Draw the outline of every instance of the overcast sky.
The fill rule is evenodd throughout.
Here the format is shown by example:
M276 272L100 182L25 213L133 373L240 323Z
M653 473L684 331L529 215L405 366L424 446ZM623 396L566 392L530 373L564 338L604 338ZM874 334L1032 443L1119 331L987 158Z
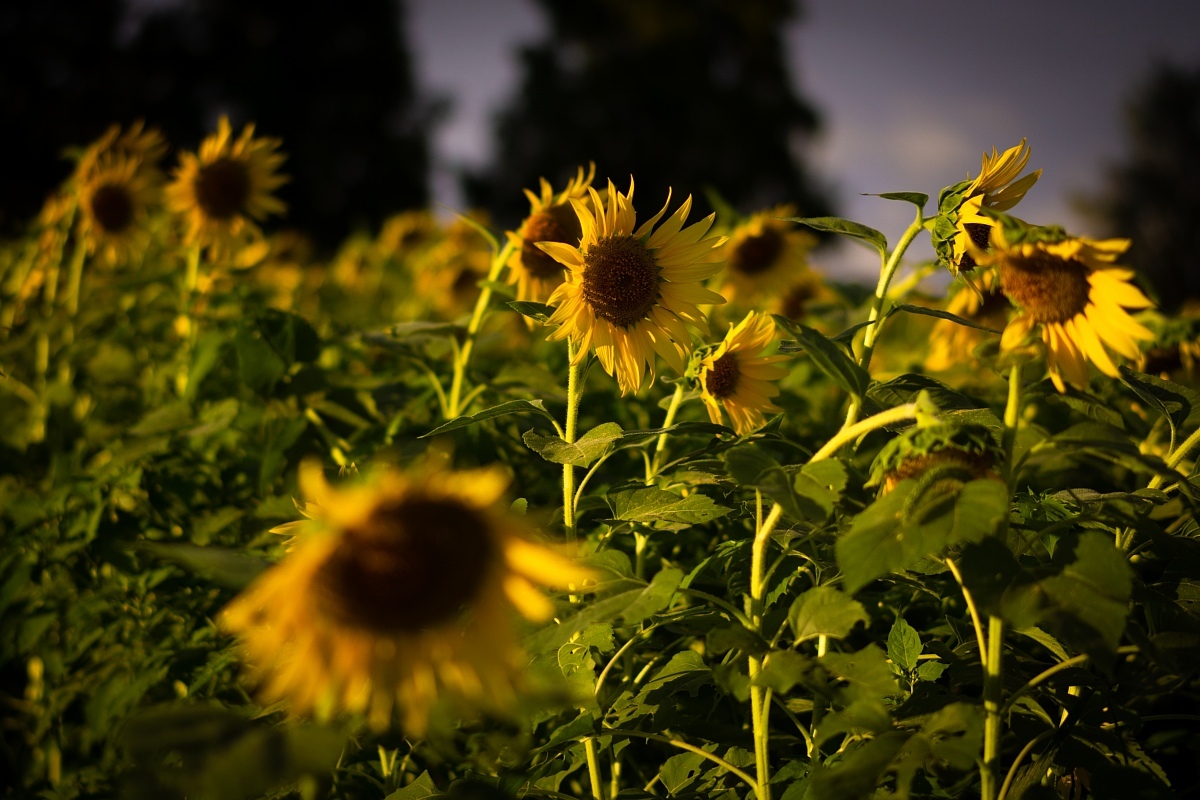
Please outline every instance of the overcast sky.
M923 191L933 195L941 187L978 172L981 152L994 146L1004 149L1027 137L1034 152L1030 167L1043 167L1043 177L1016 212L1031 222L1064 224L1072 233L1100 233L1073 209L1072 198L1095 192L1102 184L1102 169L1124 152L1124 105L1158 59L1200 65L1200 3L1196 0L1012 0L1004 4L965 3L960 0L805 0L803 18L784 33L793 77L800 94L816 106L824 119L824 132L808 153L814 172L831 187L840 213L896 238L911 219L910 206L859 195L890 191ZM533 0L408 0L409 30L419 78L428 91L445 95L453 107L434 144L439 168L434 187L437 200L456 207L461 201L450 175L456 166L488 161L491 115L515 90L518 77L515 47L544 38L547 26ZM822 256L827 270L843 277L875 275L878 263L866 252L851 246ZM932 252L914 249L915 258Z

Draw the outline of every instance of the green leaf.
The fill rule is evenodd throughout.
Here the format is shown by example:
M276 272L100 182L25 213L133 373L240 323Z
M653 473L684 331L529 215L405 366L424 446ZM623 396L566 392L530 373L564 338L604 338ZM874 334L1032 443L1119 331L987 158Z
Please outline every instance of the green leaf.
M476 423L508 415L522 413L535 413L554 423L554 418L544 407L543 400L513 400L476 413L457 417L424 434L417 438L424 438L467 427Z
M439 321L439 322L418 320L400 323L388 328L386 335L390 339L390 343L409 341L414 342L453 336L460 332L465 332L464 328L460 325L450 322Z
M797 684L809 686L814 684L814 671L817 667L817 660L797 652L789 650L777 650L771 652L764 661L761 671L752 682L755 685L768 687L778 694L786 694Z
M387 795L383 800L423 800L428 797L439 795L440 793L429 774L427 769L407 785L400 789Z
M772 315L775 321L792 335L814 361L818 367L842 389L859 398L864 396L870 383L869 374L828 338L816 330L779 315Z
M685 752L671 757L664 761L659 773L659 777L669 796L675 796L683 789L694 782L701 773L701 769L708 760L703 756L689 752Z
M815 770L812 778L810 796L824 800L861 800L872 795L883 774L909 738L908 734L898 731L891 731L872 738L864 744L851 750L845 757L832 768L822 768Z
M555 307L542 303L527 301L509 301L507 305L520 314L543 324L548 323L550 316L556 311Z
M1097 531L1085 531L1080 535L1073 552L1074 560L1065 566L1060 574L1044 579L1038 585L1050 603L1047 621L1059 635L1073 639L1079 646L1094 652L1092 637L1080 636L1077 624L1060 619L1062 613L1089 627L1103 646L1110 652L1116 649L1124 632L1133 577L1129 566L1120 550L1115 547L1111 536Z
M893 696L899 692L897 681L887 661L887 656L877 645L871 644L854 653L828 653L817 661L836 678L847 681L848 685L841 690L842 702L848 704L859 700L866 701L876 701L881 698Z
M244 324L238 330L234 338L234 346L240 378L245 385L256 391L263 392L269 391L279 379L287 373L288 365L284 358L265 340L261 331L256 327Z
M611 493L606 498L615 520L641 523L671 530L678 530L724 516L731 510L717 504L710 498L697 492L684 497L653 487L626 489Z
M926 661L919 664L915 670L914 673L918 680L929 682L936 682L949 665L947 664L935 661Z
M907 304L897 304L893 306L893 310L919 315L933 317L950 321L963 326L995 334L1001 334L1002 331L987 327L940 309L930 308Z
M821 513L808 513L810 519L828 519L841 497L842 492L847 484L847 474L845 465L837 459L827 459L817 462L805 464L794 477L793 488L801 505L807 507L811 504Z
M906 673L911 672L918 666L918 660L923 650L919 634L902 617L898 616L891 629L887 641L888 655L894 664Z
M858 700L839 711L835 711L821 720L815 740L819 746L835 735L842 733L865 733L878 734L892 729L892 720L885 705L879 700Z
M1149 406L1153 408L1166 418L1171 428L1173 438L1177 436L1179 430L1195 411L1200 411L1200 394L1192 389L1148 374L1137 372L1123 365L1119 367L1122 382Z
M244 588L271 564L246 555L240 551L181 543L140 542L135 547L156 557L172 561L187 569L206 576L219 585L234 589Z
M588 467L612 449L613 443L622 439L623 431L617 423L610 422L601 425L587 432L574 443L568 443L558 436L549 437L538 434L532 430L525 433L522 438L526 445L550 462L581 467Z
M629 625L634 625L668 607L683 577L682 571L674 567L658 571L650 583L635 584L633 588L596 600L573 616L562 621L553 623L526 638L526 649L535 654L557 649L577 634L598 623L611 623L619 620ZM625 578L617 583L627 585L634 582Z
M305 319L295 314L270 307L256 318L256 325L264 340L289 368L293 363L305 363L314 361L319 357L321 348L319 335Z
M910 495L918 488L917 480L902 481L895 489L879 498L855 518L848 532L838 539L835 548L837 561L842 570L847 591L854 593L876 578L906 569L923 557L940 554L947 546L961 542L978 542L992 533L1008 512L1008 495L1004 484L996 480L984 479L967 482L954 498L938 492L929 492L914 508L908 509Z
M654 441L661 435L673 436L694 435L703 435L716 436L722 434L734 434L733 430L725 426L708 422L692 421L687 421L674 424L665 428L625 431L620 448L634 446L649 441Z
M793 519L804 519L806 516L799 506L792 488L792 480L779 463L772 458L759 447L751 444L732 448L721 456L728 474L736 483L745 488L761 490L769 499L780 504Z
M822 636L838 639L844 639L859 622L867 622L868 616L863 605L846 594L831 587L822 586L809 589L796 598L791 607L788 619L797 643Z
M864 196L875 196L885 199L902 201L911 203L919 209L923 209L929 198L928 194L916 192L889 192L880 194L864 193Z
M858 239L870 245L882 254L886 253L887 245L885 236L878 231L856 222L836 217L810 217L808 218L787 218L786 221L802 224L820 231L830 232Z

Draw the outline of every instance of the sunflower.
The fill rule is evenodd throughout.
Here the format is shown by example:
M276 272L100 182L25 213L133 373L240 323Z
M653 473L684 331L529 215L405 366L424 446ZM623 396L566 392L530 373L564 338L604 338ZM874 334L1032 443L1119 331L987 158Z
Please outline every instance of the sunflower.
M135 156L111 155L94 162L78 187L79 234L88 254L97 255L110 265L126 262L145 250L150 238L148 223L149 211L159 203L161 188L160 178L155 169L148 167Z
M745 298L764 293L774 293L784 288L807 270L808 253L817 242L815 236L780 218L796 216L796 209L788 205L781 205L752 215L733 229L724 249L724 256L727 260L725 294L731 298Z
M538 247L536 242L556 242L573 246L579 244L582 228L571 202L575 200L586 201L596 168L593 163L586 174L581 166L563 191L555 194L549 182L542 178L540 182L540 196L528 190L524 191L531 204L531 210L516 232L506 232L514 251L506 263L509 269L507 283L517 286L517 300L544 302L563 280L564 266Z
M416 270L416 285L419 296L430 303L441 319L453 319L471 311L480 295L479 283L487 278L493 257L491 246L479 229L488 227L491 221L487 212L477 210L468 213L467 217L457 217L445 227L437 241L410 265Z
M567 589L594 577L570 560L527 539L523 525L495 508L508 482L496 471L432 472L411 479L394 470L375 475L372 481L347 489L329 487L318 464L306 461L301 468L301 488L312 501L304 509L313 518L304 531L291 526L296 542L280 562L262 574L220 614L221 627L241 636L245 657L261 681L261 691L267 701L287 701L293 713L328 718L340 712L363 713L376 731L388 728L396 711L406 732L417 737L426 729L431 711L441 701L463 715L478 709L501 713L512 709L521 686L522 661L513 609L530 620L547 621L555 606L537 587L541 585Z
M1067 236L1051 242L1030 237L1028 241L1010 243L1002 226L996 224L991 231L991 254L974 253L978 262L999 264L1000 289L1022 311L1005 327L1001 341L1002 350L1018 349L1037 325L1047 351L1047 365L1051 379L1060 392L1066 391L1063 378L1079 388L1088 385L1087 360L1091 361L1106 375L1117 379L1120 375L1108 352L1108 348L1130 360L1139 358L1138 340L1151 340L1152 333L1132 318L1125 309L1146 309L1153 304L1131 281L1133 272L1113 265L1117 257L1127 249L1130 241L1121 239L1097 241Z
M707 323L699 306L726 302L722 296L702 287L699 283L720 271L724 237L703 238L713 223L714 214L684 229L683 224L691 208L691 196L657 230L653 230L668 208L670 197L659 212L635 229L636 212L632 204L633 185L622 195L609 180L606 203L594 188L588 188L591 204L571 200L583 232L578 245L542 241L538 246L568 268L566 279L552 294L548 303L557 306L548 323L559 326L549 339L569 338L576 348L576 364L584 359L593 345L604 371L615 376L624 395L640 389L646 376L653 380L655 352L682 375L692 343L687 324L707 334Z
M728 414L738 435L745 436L763 424L765 412L777 413L783 411L769 400L780 393L770 382L785 377L789 370L777 364L787 356L759 356L771 343L775 334L775 324L771 317L752 311L739 323L732 326L720 345L701 360L699 379L702 397L712 423L722 424L722 409Z
M985 327L1001 330L1006 326L1012 305L1000 289L998 274L995 270L986 270L978 274L975 287L961 284L946 305L946 311L957 316ZM959 324L951 320L939 320L933 327L930 337L929 353L925 362L925 369L937 372L949 370L956 365L969 362L974 349L989 335L980 330Z
M1024 138L1020 143L999 155L994 147L991 155L983 154L980 173L961 193L961 201L953 215L953 231L950 243L951 257L951 271L956 274L973 270L977 262L971 253L987 248L990 231L995 223L994 219L984 214L982 210L1006 211L1015 206L1040 177L1041 169L1036 170L1022 177L1018 177L1029 161L1031 151Z
M283 155L276 152L281 140L273 138L254 138L254 124L246 125L241 135L235 140L227 117L221 116L216 133L204 140L197 154L183 153L167 193L170 209L186 218L186 243L207 247L211 252L224 254L248 235L256 238L261 234L255 223L270 214L282 214L286 206L271 193L288 180L277 172L284 159Z
M159 130L153 128L147 129L143 121L137 120L123 132L119 125L112 125L100 138L85 149L79 159L75 174L79 182L85 182L90 172L102 162L124 158L138 161L151 179L161 180L162 176L159 170L159 163L167 150L167 143Z

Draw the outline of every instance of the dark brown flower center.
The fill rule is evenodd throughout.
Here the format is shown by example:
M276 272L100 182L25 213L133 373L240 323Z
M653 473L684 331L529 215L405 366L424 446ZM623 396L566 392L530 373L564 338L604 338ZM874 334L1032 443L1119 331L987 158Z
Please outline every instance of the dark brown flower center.
M122 233L131 223L134 216L134 204L133 199L127 187L118 184L106 183L96 189L90 199L90 208L96 223L108 233Z
M904 460L888 473L885 480L884 492L892 491L902 480L919 477L934 467L957 467L967 473L975 480L994 476L992 469L994 461L993 456L987 452L969 452L953 446L933 452L915 455Z
M1061 323L1081 313L1087 306L1090 287L1087 267L1078 261L1063 259L1041 251L1031 256L1008 255L1002 262L1000 272L1002 290L1011 300L1026 310L1036 323Z
M206 215L217 220L228 220L240 211L249 198L251 185L249 173L245 164L230 158L222 158L200 168L195 180L195 192L197 203Z
M709 394L718 399L722 399L729 396L736 390L740 375L737 358L735 354L728 352L715 361L712 367L705 376L705 388Z
M528 218L523 227L523 239L521 259L526 270L535 278L546 279L561 277L564 269L563 265L536 246L536 242L554 242L577 245L581 236L581 226L572 206L568 204L559 204L542 209Z
M979 250L987 250L989 246L991 226L983 223L967 223L963 226L971 243ZM976 268L977 263L971 254L970 249L964 253L959 262L958 267L959 272L969 272Z
M413 633L451 620L475 599L498 552L482 513L458 502L439 499L408 499L378 508L362 527L347 530L341 544L320 568L314 581L321 611L343 625L379 634Z
M1183 367L1180 348L1177 344L1161 347L1153 347L1146 351L1143 357L1143 363L1140 367L1141 371L1148 374L1165 377Z
M816 288L813 284L806 282L794 287L789 291L782 302L781 313L789 319L799 321L805 318L807 314L807 305L816 295Z
M747 275L756 275L766 271L775 265L784 245L783 234L775 226L765 226L760 233L745 237L732 248L728 258L729 268Z
M630 235L606 237L593 244L584 256L583 283L583 297L597 316L617 326L627 327L645 318L659 296L658 266L653 256L642 241Z

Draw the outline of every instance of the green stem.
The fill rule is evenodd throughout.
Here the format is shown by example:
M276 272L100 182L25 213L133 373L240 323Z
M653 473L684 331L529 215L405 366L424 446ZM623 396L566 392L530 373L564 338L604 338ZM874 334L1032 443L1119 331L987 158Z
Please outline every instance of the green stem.
M574 343L568 338L568 358L569 362L566 419L563 434L564 441L569 444L575 443L577 434L577 424L580 401L582 394L581 378L583 358L577 363ZM563 464L563 509L564 529L567 540L574 542L577 537L575 509L575 478L574 467L569 464Z
M753 737L755 746L757 785L756 792L760 800L770 800L769 726L770 694L767 687L755 684L755 680L761 672L764 660L752 655L749 660L750 693ZM763 600L765 593L765 562L772 533L782 513L782 508L778 503L774 504L767 517L762 519L762 490L756 490L757 528L752 548L750 583L751 600L749 617L755 631L763 637Z
M1166 465L1173 469L1177 469L1178 465L1183 461L1200 442L1200 428L1198 428L1176 449L1167 456ZM1148 484L1148 488L1155 489L1160 487L1165 481L1162 475L1155 475Z
M902 421L916 418L916 404L909 403L889 409L864 420L846 425L816 453L810 458L809 463L820 461L833 456L843 445L879 428Z
M664 432L658 438L652 463L646 477L646 482L649 483L658 474L665 454L668 434ZM684 384L681 379L677 384L666 414L662 427L669 428L673 423L684 394Z
M996 800L1000 761L1000 742L1002 734L1001 698L1003 688L1002 677L1004 622L999 616L989 616L989 629L986 667L983 692L985 719L983 761L981 775L981 800Z
M464 379L481 325L493 293L491 286L498 278L513 249L513 245L509 241L494 257L487 278L487 284L482 288L467 328L465 339L455 359L453 376L448 404L449 410L448 419L460 415L465 404L461 402Z
M69 267L68 274L66 307L69 317L75 317L78 311L83 268L86 257L86 249L80 244L76 244Z
M923 228L924 222L922 210L918 207L915 219L904 233L894 249L882 262L880 275L865 331L859 363L865 370L869 368L881 324L880 319L888 294L889 285L899 266L903 255L916 236ZM857 421L860 410L859 400L852 398L843 427L851 426Z
M750 775L723 759L707 751L683 741L666 736L635 730L614 729L604 729L603 733L607 735L643 738L647 740L662 742L693 753L714 763L743 780L747 785L757 790L758 784ZM760 796L760 800L767 800Z
M602 785L600 777L596 741L593 737L588 737L583 740L587 760L593 800L603 800L603 794Z

